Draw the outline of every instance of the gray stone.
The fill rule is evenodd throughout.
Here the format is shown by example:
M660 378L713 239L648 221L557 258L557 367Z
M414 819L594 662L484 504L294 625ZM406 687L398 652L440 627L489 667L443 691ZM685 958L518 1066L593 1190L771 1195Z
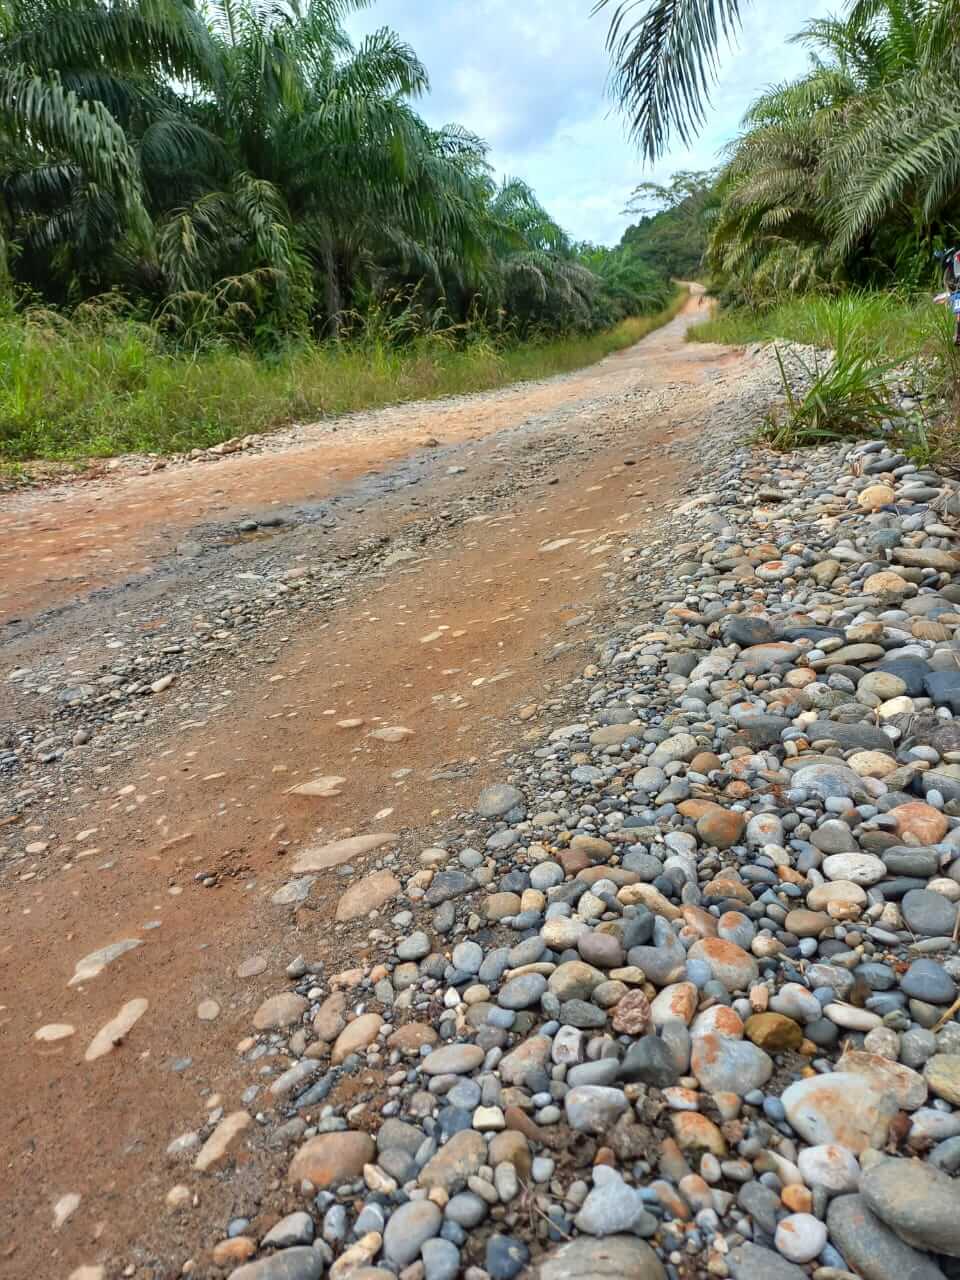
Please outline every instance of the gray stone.
M620 1064L617 1058L613 1057L583 1063L569 1067L565 1081L571 1086L580 1085L611 1085L617 1080L620 1070Z
M425 1280L455 1280L460 1273L460 1253L455 1244L445 1239L435 1237L426 1240L422 1246L421 1257L425 1271Z
M655 1219L646 1211L641 1193L636 1188L629 1186L617 1176L603 1180L602 1185L595 1186L588 1195L574 1221L578 1230L592 1236L608 1236L621 1232L636 1231L640 1234L653 1234L657 1224Z
M905 894L902 901L902 910L905 922L912 932L921 937L939 937L952 935L956 920L957 906L942 895L928 890L914 889Z
M747 648L754 645L769 643L775 639L776 635L769 621L764 618L733 615L722 622L722 636L726 644L734 644L742 648Z
M567 1122L571 1128L578 1132L601 1134L613 1125L622 1113L630 1107L625 1095L621 1090L605 1086L581 1085L569 1090L564 1099Z
M398 1149L412 1156L416 1154L424 1140L424 1134L418 1127L395 1118L391 1117L385 1120L378 1131L376 1139L379 1152Z
M523 795L516 787L500 783L487 787L481 792L477 802L477 811L481 817L491 819L502 816L511 810L523 804Z
M804 730L809 742L825 739L832 739L845 749L890 751L891 739L881 730L866 724L845 724L831 720L817 720Z
M783 1213L783 1206L778 1195L763 1183L755 1179L743 1184L737 1195L737 1203L762 1229L771 1238L775 1231L778 1219Z
M925 693L938 705L946 705L956 714L960 713L960 671L954 670L932 671L927 674L924 681Z
M483 1050L476 1045L467 1043L457 1043L439 1047L435 1049L421 1061L421 1070L427 1075L456 1074L463 1074L474 1070L481 1065L485 1056Z
M870 1209L905 1242L918 1248L952 1257L960 1257L960 1186L952 1177L918 1160L891 1159L878 1162L865 1171L860 1181L860 1194Z
M657 1035L647 1035L631 1044L619 1069L619 1078L626 1082L647 1084L662 1089L675 1085L680 1075L674 1056L669 1046Z
M676 938L672 937L664 943L656 946L634 946L628 953L628 963L640 967L648 979L659 987L682 980L686 971L686 951Z
M730 1252L727 1260L730 1273L734 1280L807 1280L807 1273L800 1267L768 1249L751 1243L745 1243Z
M606 1024L606 1016L602 1009L584 1000L572 999L562 1002L560 1010L560 1020L565 1024L584 1029L596 1029L602 1027Z
M930 958L920 958L914 962L900 980L900 988L910 997L935 1004L950 1004L956 996L956 985L940 964Z
M601 1240L582 1238L573 1240L556 1249L541 1261L535 1280L666 1280L666 1273L660 1260L649 1245L632 1236L616 1235Z
M308 1245L312 1243L314 1236L314 1222L310 1215L303 1210L288 1215L275 1224L262 1240L261 1245L269 1245L279 1248L287 1248L300 1244Z
M477 888L477 884L473 877L464 872L457 870L444 870L435 874L424 896L423 902L429 907L438 906L452 899Z
M442 1211L431 1201L425 1199L407 1202L394 1211L387 1223L383 1240L384 1253L387 1260L401 1266L406 1266L417 1258L425 1241L437 1235L441 1227L443 1216Z
M529 1249L524 1242L516 1238L496 1233L488 1238L484 1258L485 1269L492 1280L514 1280L524 1269L529 1259Z
M784 730L790 726L791 722L786 718L773 715L746 716L738 720L738 729L748 740L752 746L759 748L779 743Z
M886 659L878 663L874 669L895 675L904 681L907 687L906 692L908 696L917 697L925 693L924 684L926 678L930 673L930 667L926 661L918 657L907 656L902 658Z
M536 973L528 973L508 981L498 994L497 1001L502 1008L513 1010L522 1010L538 1004L547 987L547 980L543 975Z
M272 1256L241 1266L230 1273L230 1280L319 1280L325 1268L324 1255L314 1248L301 1246L286 1249Z
M543 891L561 884L565 878L563 869L558 863L550 861L543 861L530 869L530 886L538 890Z
M402 961L409 961L418 960L429 954L431 945L429 938L423 931L417 931L408 937L402 940L396 948L397 957Z
M741 1096L763 1086L769 1079L773 1071L773 1062L767 1053L749 1041L738 1041L711 1035L702 1037L694 1037L691 1059L691 1073L696 1076L702 1087L711 1093L726 1091L735 1093Z
M870 797L861 778L852 770L840 764L814 763L800 767L793 773L792 782L794 786L806 789L822 799L837 798L849 798L858 803L868 801Z
M454 965L463 972L469 974L477 974L483 961L483 950L477 943L470 940L465 940L453 948L452 959Z
M841 1253L849 1266L866 1280L945 1280L943 1272L926 1254L918 1252L900 1238L873 1214L861 1195L839 1196L831 1202L827 1215L830 1241Z
M922 877L928 879L937 874L939 867L939 856L935 850L927 848L915 848L897 846L881 851L880 855L890 874L897 875Z
M499 947L487 952L477 976L481 982L487 985L498 982L506 969L514 962L510 960L511 950L505 947ZM540 955L543 949L542 945Z
M482 1197L472 1192L466 1191L453 1196L448 1202L445 1211L445 1216L465 1229L469 1229L479 1224L488 1215L489 1207Z

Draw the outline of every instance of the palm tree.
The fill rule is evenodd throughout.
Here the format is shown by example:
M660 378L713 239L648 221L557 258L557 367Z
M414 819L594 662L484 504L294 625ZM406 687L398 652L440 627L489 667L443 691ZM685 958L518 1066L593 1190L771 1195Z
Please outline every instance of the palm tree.
M704 121L717 71L719 50L724 39L732 42L738 34L742 11L750 0L595 0L593 14L615 5L606 43L613 61L612 90L629 120L630 129L648 160L662 156L673 133L687 146ZM879 19L889 24L889 39L884 42L884 56L892 60L886 70L920 47L911 32L926 23L946 48L955 44L960 5L956 0L890 2L886 0L847 0L848 19L810 24L847 47L850 62L859 57L869 63L875 51L865 35Z
M147 228L137 144L128 131L143 115L148 102L156 110L167 96L166 81L173 76L185 82L210 75L213 64L206 29L186 0L120 0L108 6L92 0L4 0L0 6L0 220L5 241L19 228L25 249L38 259L56 252L83 263L121 222L144 234Z
M377 31L354 48L343 29L343 15L369 0L203 0L86 0L0 0L0 238L14 283L53 302L75 302L107 290L119 290L186 340L215 331L258 341L279 341L290 333L338 337L344 319L370 303L407 308L420 324L477 319L518 334L596 325L600 298L629 305L607 266L607 288L522 182L494 183L484 142L457 126L431 129L416 112L416 99L427 87L427 72L413 51L389 30Z
M319 272L324 278L328 319L335 332L342 308L341 279L352 251L363 238L374 205L402 182L418 139L418 121L405 100L426 87L426 73L412 51L388 31L377 32L354 51L337 21L346 5L333 0L312 0L304 11L263 0L217 0L207 8L211 40L217 54L219 73L211 85L201 87L183 108L209 139L201 183L193 199L161 218L160 257L169 289L182 292L206 288L228 273L268 273L286 295L296 284L312 290L311 276Z

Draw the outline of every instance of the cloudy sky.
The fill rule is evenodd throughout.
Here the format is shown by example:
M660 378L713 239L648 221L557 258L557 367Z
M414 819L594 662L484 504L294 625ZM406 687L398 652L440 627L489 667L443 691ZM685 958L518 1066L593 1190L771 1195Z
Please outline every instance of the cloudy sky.
M753 97L768 85L804 70L806 54L785 40L811 17L837 11L840 0L756 0L747 8L739 49L725 54L708 127L692 151L674 150L652 174L645 172L604 92L609 63L605 52L606 16L589 17L593 0L374 0L369 9L351 17L348 26L357 37L384 25L394 28L417 51L430 73L432 92L421 104L422 114L435 126L456 120L488 140L496 172L526 179L556 219L576 237L614 244L629 221L620 213L633 186L651 176L662 178L678 168L710 168Z

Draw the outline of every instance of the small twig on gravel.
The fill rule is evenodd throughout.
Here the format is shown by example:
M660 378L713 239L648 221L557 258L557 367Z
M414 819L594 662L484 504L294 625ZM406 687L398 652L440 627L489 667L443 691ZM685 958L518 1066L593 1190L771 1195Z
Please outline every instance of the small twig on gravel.
M942 1029L960 1009L960 998L959 996L941 1016L931 1029L934 1034Z
M531 1184L521 1183L527 1200L527 1207L546 1221L555 1232L569 1242L574 1238L563 1230L536 1202L536 1194Z

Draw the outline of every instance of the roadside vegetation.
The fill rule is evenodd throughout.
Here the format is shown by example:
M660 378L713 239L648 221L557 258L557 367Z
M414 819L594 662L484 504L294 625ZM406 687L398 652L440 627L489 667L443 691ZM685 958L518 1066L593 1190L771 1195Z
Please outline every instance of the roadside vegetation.
M782 370L783 405L772 412L761 438L779 448L791 448L851 436L875 435L880 430L892 431L903 449L917 461L960 461L960 351L954 343L954 318L947 309L933 306L929 295L851 289L834 295L806 294L763 308L738 307L722 309L687 330L687 341L742 345L789 342L816 349L805 365L804 390L798 394L796 383ZM922 408L905 418L897 412L888 389L898 380L923 391Z
M491 386L574 366L620 346L676 298L669 271L627 243L612 249L573 243L524 182L494 179L485 142L459 126L431 129L415 110L429 78L415 52L387 28L354 45L344 32L344 16L369 0L208 0L0 0L0 459L77 456L127 449L189 448L309 415Z
M774 85L753 103L701 208L707 243L702 268L722 309L693 331L690 338L734 343L786 339L837 351L833 376L825 383L815 371L817 410L794 403L795 430L772 429L777 441L820 440L830 433L863 434L876 429L873 396L862 397L863 383L891 364L922 362L925 381L945 397L944 421L928 424L948 457L960 461L960 382L951 315L931 302L944 280L933 254L960 241L960 0L837 0L837 14L811 21L793 38L809 52L809 70L797 80ZM650 158L661 155L674 135L688 142L705 118L723 36L736 37L743 0L694 0L684 5L652 0L640 14L628 1L600 0L614 14L610 35L617 91L640 146Z
M39 458L69 460L136 452L168 454L213 446L227 439L302 421L401 402L473 392L570 371L628 347L676 314L687 295L679 289L667 307L649 316L627 318L606 329L518 342L472 329L466 334L454 329L408 334L399 341L390 324L382 331L370 322L358 337L338 344L302 341L266 357L226 343L189 353L168 350L152 326L93 306L69 319L40 309L0 321L0 454L8 463Z

